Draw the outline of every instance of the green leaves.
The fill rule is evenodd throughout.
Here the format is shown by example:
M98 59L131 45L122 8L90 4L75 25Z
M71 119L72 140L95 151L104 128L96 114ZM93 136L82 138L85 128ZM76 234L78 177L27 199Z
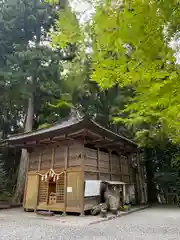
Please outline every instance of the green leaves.
M76 14L72 12L71 8L66 8L66 10L64 11L60 11L59 14L59 18L57 22L56 21L55 31L53 31L51 35L52 39L53 45L58 46L61 48L65 48L66 47L70 44L72 45L75 44L75 45L79 43L83 40L82 32L77 19L75 15Z
M175 141L180 141L177 133L179 128L179 105L180 101L179 88L179 68L175 63L174 52L170 49L168 41L175 35L178 28L175 26L180 17L177 13L180 7L176 1L146 1L136 0L134 1L125 1L121 9L107 3L103 3L96 9L96 13L93 18L92 27L94 35L93 38L93 53L92 57L93 63L93 69L92 80L97 82L101 88L109 88L118 83L120 87L130 86L135 89L135 96L127 102L124 112L128 114L126 118L115 118L116 121L122 121L128 125L136 128L138 140L149 131L149 136L155 136L162 133L162 131Z
M24 0L16 1L8 0L4 3L0 3L2 11L0 13L0 50L1 54L0 63L0 87L1 93L0 100L3 104L0 113L0 126L3 131L3 138L13 131L17 132L18 128L22 131L27 108L27 103L29 96L33 95L35 99L34 128L40 123L56 121L60 114L60 108L53 110L48 106L49 102L53 104L61 98L62 90L61 72L64 70L61 63L66 55L62 49L53 50L48 44L49 39L47 32L52 26L55 16L55 12L54 7L41 1L33 0ZM62 110L62 115L64 114L64 110Z

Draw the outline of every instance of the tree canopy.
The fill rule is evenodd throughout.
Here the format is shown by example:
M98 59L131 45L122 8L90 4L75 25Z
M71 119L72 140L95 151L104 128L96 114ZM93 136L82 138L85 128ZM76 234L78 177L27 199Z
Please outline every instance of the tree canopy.
M126 118L116 118L116 120L122 121L130 126L134 126L137 137L141 138L145 136L152 139L156 136L163 133L167 134L169 138L176 142L180 140L179 135L179 112L180 108L179 87L179 66L176 60L174 50L169 46L172 40L178 39L179 33L179 24L178 26L180 7L178 1L147 1L136 0L132 1L124 1L123 4L112 4L106 0L106 4L102 3L97 7L91 26L93 33L93 69L92 80L96 80L102 88L108 88L118 83L121 86L127 86L132 87L135 91L133 98L130 98L124 110L128 114Z
M78 102L84 111L88 114L94 117L104 125L110 127L113 120L116 124L120 123L129 127L136 136L136 139L140 146L144 146L149 182L156 183L167 192L169 187L179 190L179 164L178 156L179 154L179 112L180 108L179 87L179 65L177 57L178 45L172 46L179 38L179 28L180 8L179 1L138 0L108 1L95 0L93 2L95 9L92 19L87 23L83 25L78 25L74 12L68 8L68 18L72 19L68 23L62 22L60 18L57 23L58 27L55 37L52 40L56 45L66 47L72 42L79 51L82 49L88 54L88 65L84 56L80 58L76 57L78 64L72 63L75 68L71 68L71 76L76 87L74 102ZM83 76L84 70L85 69L86 80L80 83L84 86L85 92L78 89L78 79ZM148 189L152 190L152 184L150 184ZM120 132L122 135L122 128Z
M130 138L136 137L137 142L145 147L148 173L150 179L165 187L168 182L174 183L174 174L178 174L179 164L179 112L180 108L179 85L179 65L177 56L178 50L180 7L178 1L140 0L111 1L93 0L94 14L88 22L81 24L77 13L63 1L12 0L0 1L0 49L1 53L0 64L0 88L1 92L0 99L2 106L0 110L0 126L2 130L1 138L5 139L10 134L44 127L68 115L71 107L76 108L85 115L94 119L102 125ZM3 149L1 158L2 162L1 167L13 175L9 177L12 184L16 176L16 167L19 163L20 152L16 153ZM22 195L24 173L27 161L20 160L19 189ZM14 159L13 164L10 158ZM20 199L18 193L16 197Z
M158 1L126 0L122 2L116 1L93 1L95 8L95 12L91 21L82 26L77 26L77 21L74 20L74 13L68 9L66 14L68 14L70 20L68 24L59 19L57 23L58 28L53 42L61 46L68 46L70 42L86 50L90 49L89 55L91 56L91 80L97 82L101 89L107 89L117 85L121 88L127 88L134 92L133 97L131 93L123 112L121 108L117 117L117 111L113 119L117 122L121 122L134 129L138 140L151 139L161 136L166 135L175 142L179 142L179 117L178 115L180 103L179 94L179 66L176 57L176 49L172 48L172 42L175 42L179 36L179 27L178 23L180 6L178 1Z

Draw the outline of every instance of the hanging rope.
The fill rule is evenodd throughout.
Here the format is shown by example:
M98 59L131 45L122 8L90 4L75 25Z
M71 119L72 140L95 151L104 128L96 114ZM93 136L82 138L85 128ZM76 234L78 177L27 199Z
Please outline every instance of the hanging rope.
M53 181L55 181L59 180L59 177L66 172L64 171L60 173L56 173L53 169L49 169L45 174L38 173L39 176L41 176L41 180L44 181L45 180L46 182L49 177L53 178Z

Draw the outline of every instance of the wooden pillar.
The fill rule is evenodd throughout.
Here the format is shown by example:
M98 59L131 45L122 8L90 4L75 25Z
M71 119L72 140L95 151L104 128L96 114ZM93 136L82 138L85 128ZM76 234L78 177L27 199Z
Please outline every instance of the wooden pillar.
M99 148L97 148L97 166L98 176L97 174L98 181L100 178L100 168L99 164L100 156Z
M39 187L41 179L40 179L39 175L35 176L37 177L37 185L38 183L37 190L37 196L36 203L34 211L35 211L36 213L38 204L39 196ZM40 171L41 167L42 155L42 151L40 151L39 158L38 169L38 173Z
M135 172L136 186L137 198L137 202L140 203L140 189L139 174L138 159L138 155L136 152L136 157L137 169L136 167Z
M42 151L40 151L39 160L38 167L38 171L42 170L41 169L42 155Z
M83 184L85 184L84 173L84 164L86 156L85 150L85 146L83 149L83 151L81 155L81 164L82 168L81 172L80 185L80 216L84 216L84 192L85 188L84 190L85 185Z
M138 178L138 183L139 187L138 185L139 193L139 200L141 204L143 200L143 190L142 181L141 172L140 159L140 155L138 150L137 155L137 166L138 174L137 172Z
M53 169L54 168L55 156L55 147L53 147L52 150L52 157L51 168Z
M118 180L122 181L122 176L121 163L121 154L119 154L119 167L120 175L120 179Z
M133 181L131 173L131 163L132 155L130 152L128 155L128 167L129 179L129 183L132 183Z
M28 154L28 160L26 172L25 185L24 189L23 202L23 206L25 206L26 196L27 189L28 177L29 166L31 155L30 153L26 153Z
M67 201L67 170L68 166L69 152L69 143L66 148L65 155L65 159L64 172L65 170L64 175L64 210L63 215L66 215Z
M123 191L123 206L125 204L126 198L126 186L124 185L122 185Z
M112 160L111 151L109 151L109 168L110 176L110 180L112 180Z

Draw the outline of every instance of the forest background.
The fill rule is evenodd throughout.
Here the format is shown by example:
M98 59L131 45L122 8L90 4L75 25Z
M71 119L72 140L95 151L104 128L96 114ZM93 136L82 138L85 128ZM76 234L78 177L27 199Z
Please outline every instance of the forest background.
M36 0L6 0L0 2L0 89L1 93L0 98L1 105L0 114L1 143L0 158L0 199L10 199L18 205L22 200L27 162L27 152L8 148L4 143L9 135L33 130L46 127L69 116L74 111L78 111L83 115L93 119L105 127L110 129L137 142L144 152L144 158L147 170L149 201L157 201L157 191L161 192L167 201L169 193L179 194L180 188L180 147L179 120L180 106L179 61L179 32L180 8L179 1L157 0L127 0L123 1L113 0L106 0L83 1L84 6L88 6L86 12L82 9L80 3L55 0L44 1Z

